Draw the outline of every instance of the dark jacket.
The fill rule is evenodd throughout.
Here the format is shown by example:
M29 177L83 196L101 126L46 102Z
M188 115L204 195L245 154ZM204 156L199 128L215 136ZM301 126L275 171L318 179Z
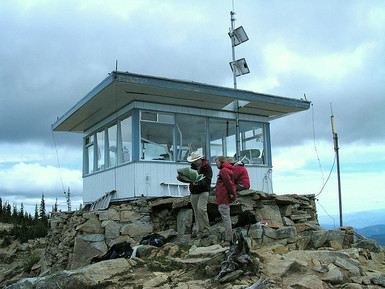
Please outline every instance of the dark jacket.
M232 169L234 176L234 181L236 185L242 185L245 189L249 189L250 187L250 182L248 173L246 168L245 168L243 163L237 162L232 168Z
M236 188L234 182L234 177L232 169L232 165L226 162L224 162L221 167L219 173L217 177L216 188L216 193L215 204L229 204L235 201L236 199Z
M211 186L212 173L212 169L208 161L204 159L202 159L202 164L200 168L198 172L198 174L203 174L205 177L195 185L194 186L191 182L189 186L189 187L191 195L192 194L199 194L203 192L210 192ZM198 169L193 162L190 167L195 170L198 170Z

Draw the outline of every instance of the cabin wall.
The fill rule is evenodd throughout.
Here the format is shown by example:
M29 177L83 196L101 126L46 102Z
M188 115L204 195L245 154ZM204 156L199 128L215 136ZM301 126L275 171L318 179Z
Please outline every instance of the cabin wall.
M176 170L190 165L186 163L180 164L176 164L153 162L140 162L138 163L133 163L103 172L84 177L83 182L83 200L84 204L91 203L102 196L106 193L116 190L113 200L123 200L131 198L143 196L150 197L173 196L184 196L189 194L188 188L186 184L176 180ZM271 169L267 167L259 167L247 167L251 184L251 189L268 193L272 193L272 182ZM212 186L215 186L216 178L219 170L213 165L213 173Z

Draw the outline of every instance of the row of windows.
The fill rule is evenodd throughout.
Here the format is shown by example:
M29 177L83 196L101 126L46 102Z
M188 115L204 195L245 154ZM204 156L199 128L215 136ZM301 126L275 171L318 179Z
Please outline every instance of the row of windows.
M108 127L85 138L85 174L91 174L91 173L113 167L119 164L132 161L132 116L129 116Z
M215 157L221 155L234 158L236 154L236 124L235 120L222 119L188 115L145 111L140 111L139 122L139 141L133 142L133 128L137 127L133 122L131 115L85 138L85 174L90 174L96 171L104 170L133 160L148 161L186 162L188 157L192 151L197 150L214 164ZM266 164L266 124L246 121L239 121L240 159L247 164ZM139 148L134 148L135 142ZM133 152L138 152L136 158Z

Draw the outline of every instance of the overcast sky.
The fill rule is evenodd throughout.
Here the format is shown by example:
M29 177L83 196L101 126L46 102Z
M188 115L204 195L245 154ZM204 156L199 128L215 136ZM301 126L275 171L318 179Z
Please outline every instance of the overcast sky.
M80 206L82 195L82 135L76 134L51 132L51 124L64 114L112 71L118 60L118 70L141 74L200 82L227 87L233 87L230 65L231 57L231 43L228 35L232 0L156 1L81 1L40 1L36 0L14 1L0 0L0 195L4 201L30 208L39 203L43 192L49 210L57 198L62 209L66 209L64 191L71 187L73 208ZM313 103L308 111L298 113L271 123L274 194L318 194L317 206L319 214L338 214L337 174L335 165L323 192L319 193L330 172L335 157L330 120L332 106L339 140L343 213L385 208L385 6L383 1L315 1L281 1L235 0L236 27L243 26L250 40L236 48L236 58L246 58L251 73L237 78L239 89L294 98L306 98Z

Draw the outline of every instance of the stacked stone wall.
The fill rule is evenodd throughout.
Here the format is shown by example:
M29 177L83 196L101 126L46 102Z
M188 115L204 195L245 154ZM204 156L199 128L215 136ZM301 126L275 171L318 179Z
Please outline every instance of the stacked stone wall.
M193 229L193 215L188 196L181 198L174 198L170 197L151 199L143 198L119 204L111 204L107 210L89 211L61 212L53 214L50 220L51 229L49 233L47 245L41 265L41 275L65 269L75 269L89 264L93 257L103 255L113 244L126 241L133 245L138 244L141 239L148 234L162 232L167 235L171 232L178 236L189 235ZM254 224L250 226L250 236L249 241L251 246L258 246L277 241L296 244L298 240L298 233L305 232L318 226L317 214L314 195L280 195L268 194L251 190L242 191L235 203L231 205L231 213L234 224L237 220L238 216L245 211L250 211L255 215L258 222L265 221L269 226L262 226ZM219 213L214 202L215 197L210 195L208 206L210 222L214 234L220 236L223 232ZM306 235L301 237L303 248L311 244L312 236Z

